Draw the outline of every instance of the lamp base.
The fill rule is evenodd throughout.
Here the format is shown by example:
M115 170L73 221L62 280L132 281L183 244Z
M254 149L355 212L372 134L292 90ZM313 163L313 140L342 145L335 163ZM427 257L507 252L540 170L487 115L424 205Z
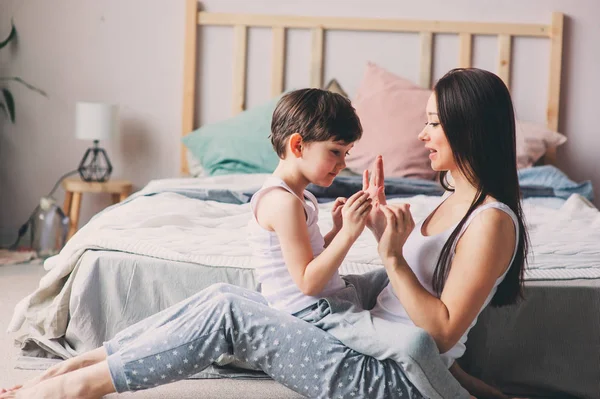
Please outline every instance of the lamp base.
M87 182L104 182L108 180L112 171L112 166L104 149L98 147L98 140L94 140L94 146L87 149L79 165L78 170L80 177Z

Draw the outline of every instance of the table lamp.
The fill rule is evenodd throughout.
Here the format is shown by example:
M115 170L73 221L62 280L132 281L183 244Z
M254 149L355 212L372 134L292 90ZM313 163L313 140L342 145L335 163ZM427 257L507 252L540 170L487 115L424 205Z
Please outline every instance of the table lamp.
M118 132L118 106L104 103L78 102L76 105L76 138L83 140L93 140L93 147L87 149L84 156L79 165L78 172L83 180L89 182L104 182L108 180L112 171L112 166L104 149L98 146L99 140L108 140L115 136Z

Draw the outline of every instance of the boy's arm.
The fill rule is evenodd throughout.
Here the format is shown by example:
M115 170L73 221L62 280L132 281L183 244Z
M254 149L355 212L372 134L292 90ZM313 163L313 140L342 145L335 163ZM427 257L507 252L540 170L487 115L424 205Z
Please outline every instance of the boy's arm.
M324 240L324 247L327 248L331 242L340 230L341 229L337 228L334 226L330 232L325 235Z
M319 294L340 266L355 239L342 232L336 234L330 243L320 255L315 258L312 252L304 208L297 198L282 190L274 190L264 196L257 210L258 219L277 234L284 260L294 282L304 294L313 296Z
M449 369L450 372L467 391L478 399L508 399L510 398L502 393L502 392L480 380L472 376L463 370L457 362L454 362Z

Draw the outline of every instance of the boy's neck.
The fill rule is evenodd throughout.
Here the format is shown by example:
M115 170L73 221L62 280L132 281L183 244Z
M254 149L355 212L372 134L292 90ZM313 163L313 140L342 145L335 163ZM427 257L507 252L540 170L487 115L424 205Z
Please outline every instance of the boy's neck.
M273 176L277 177L283 180L292 190L298 197L303 198L304 191L310 182L302 175L298 169L294 167L283 160L280 160L279 164L273 173Z

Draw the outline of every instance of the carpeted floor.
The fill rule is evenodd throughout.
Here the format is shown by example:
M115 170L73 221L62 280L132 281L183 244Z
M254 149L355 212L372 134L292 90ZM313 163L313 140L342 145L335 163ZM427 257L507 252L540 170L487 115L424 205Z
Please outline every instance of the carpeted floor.
M21 264L17 265L0 266L0 325L2 329L0 333L0 387L8 387L31 378L40 372L13 369L19 350L13 343L15 338L19 334L6 334L5 330L12 316L13 310L17 302L35 289L44 272L42 264ZM129 398L168 399L190 399L194 398L217 399L297 399L302 397L283 386L273 381L259 381L222 379L220 380L186 380L156 388L151 390L132 393L107 395L108 399Z

